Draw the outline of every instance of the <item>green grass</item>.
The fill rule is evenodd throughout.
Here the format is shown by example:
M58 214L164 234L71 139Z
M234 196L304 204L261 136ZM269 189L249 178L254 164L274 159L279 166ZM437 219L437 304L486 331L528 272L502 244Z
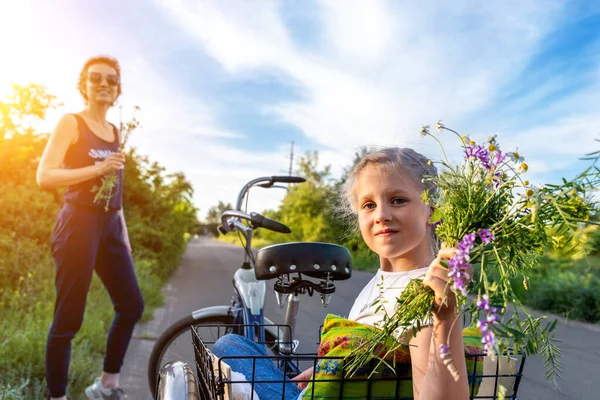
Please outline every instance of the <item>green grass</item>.
M34 299L23 299L13 302L3 313L3 318L0 322L0 386L0 399L43 399L45 387L45 348L48 329L52 321L54 302L53 265L46 265L38 269L45 272L39 276L39 290ZM69 375L69 384L68 393L73 398L81 398L84 389L101 371L107 333L111 325L114 314L113 307L109 297L99 279L94 276L87 301L84 322L73 342ZM162 284L158 278L150 273L152 269L152 260L136 260L135 264L139 283L146 305L143 320L151 319L154 308L162 304L163 300L161 292Z

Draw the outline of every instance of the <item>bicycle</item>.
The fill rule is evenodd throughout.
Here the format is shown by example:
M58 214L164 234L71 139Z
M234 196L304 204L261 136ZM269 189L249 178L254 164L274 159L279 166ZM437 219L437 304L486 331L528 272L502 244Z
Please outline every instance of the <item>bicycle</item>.
M252 339L266 348L271 353L263 357L252 357L256 360L264 357L271 359L286 376L291 377L300 373L302 365L315 367L318 361L324 359L313 354L297 354L298 342L293 339L300 295L319 293L324 307L328 304L330 297L335 291L334 281L351 278L351 259L349 251L341 246L323 243L287 243L269 246L259 250L256 256L252 253L252 232L260 227L283 233L291 232L287 226L258 214L241 211L242 204L252 186L272 187L277 183L301 183L303 178L274 176L255 179L247 183L240 192L234 210L224 212L219 230L223 233L238 231L244 241L245 257L233 280L234 292L230 306L215 306L198 310L170 326L158 339L151 354L148 372L151 393L157 396L157 377L161 380L160 399L197 398L209 400L226 399L226 388L243 382L232 380L223 366L228 356L215 361L209 350L211 345L225 333L236 333ZM502 379L511 379L511 391L505 398L515 399L525 359L523 354L514 359L516 369L507 373L500 370L500 358L495 365L495 372L478 376L493 386L493 395L473 398L496 398L496 390ZM284 323L278 326L263 314L263 308L266 289L265 281L274 279L278 305L286 304ZM180 338L184 344L182 348L172 351ZM484 354L475 354L475 370L479 359L483 360ZM247 382L253 387L260 382L253 377ZM175 362L164 354L175 353ZM196 375L190 366L196 365ZM349 380L341 378L340 385ZM302 276L319 280L314 282ZM405 378L395 378L399 382Z
M269 347L272 351L290 355L299 343L291 341L299 300L297 295L319 293L325 307L335 290L333 280L348 279L351 275L350 252L342 246L323 243L295 243L293 251L299 262L291 266L288 272L302 274L319 279L318 284L302 278L287 282L280 278L276 284L277 302L282 305L289 294L296 294L287 301L285 322L284 326L278 326L265 316L263 310L266 288L265 280L279 277L282 271L264 270L262 276L255 275L255 257L252 251L252 236L254 229L263 228L282 233L291 233L290 229L285 225L254 212L250 213L241 210L251 188L255 186L266 188L277 187L276 183L303 183L305 178L291 176L273 176L257 178L245 184L238 196L234 210L224 212L222 216L222 224L218 229L223 233L238 231L241 235L244 242L245 257L240 267L234 274L233 283L234 288L231 304L205 308L195 311L168 327L156 341L151 354L148 369L148 379L151 392L155 397L158 371L165 363L173 359L186 360L192 355L190 327L195 327L197 331L204 326L203 337L216 337L220 325L227 326L226 333L238 333L254 339ZM275 246L270 246L274 256L279 258L289 256L290 247L279 248ZM312 254L310 262L304 260L306 254ZM298 372L291 363L289 371Z

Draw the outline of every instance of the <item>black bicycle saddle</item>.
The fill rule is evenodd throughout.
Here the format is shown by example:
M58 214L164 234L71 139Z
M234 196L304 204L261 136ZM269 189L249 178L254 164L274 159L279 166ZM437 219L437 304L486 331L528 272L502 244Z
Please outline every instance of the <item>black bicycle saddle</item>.
M256 279L261 280L272 279L284 274L300 273L315 278L327 279L327 273L332 280L345 280L351 277L351 256L348 249L340 245L316 242L295 242L267 246L259 250L256 258L255 269Z

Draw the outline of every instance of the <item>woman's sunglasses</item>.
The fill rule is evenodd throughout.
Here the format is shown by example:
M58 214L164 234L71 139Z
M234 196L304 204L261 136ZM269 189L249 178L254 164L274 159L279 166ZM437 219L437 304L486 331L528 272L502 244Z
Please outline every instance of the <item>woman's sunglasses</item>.
M95 85L97 85L101 84L103 78L104 78L109 86L117 86L119 83L119 79L118 75L114 74L109 74L104 76L101 74L97 72L92 72L88 74L88 78L89 82Z

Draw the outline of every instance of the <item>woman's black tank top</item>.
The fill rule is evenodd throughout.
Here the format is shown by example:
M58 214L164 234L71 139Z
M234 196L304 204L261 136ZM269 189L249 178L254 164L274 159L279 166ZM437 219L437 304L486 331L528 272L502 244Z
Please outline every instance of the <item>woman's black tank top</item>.
M115 140L112 142L105 141L94 134L81 116L75 114L71 114L77 119L79 138L77 142L69 147L65 156L64 163L64 167L68 169L76 169L94 165L103 161L106 157L112 153L119 152L119 133L113 124L113 128L115 135ZM95 186L99 187L102 183L102 176L67 187L64 196L65 202L76 205L101 209L105 207L106 203L106 199L94 203L94 198L96 194L91 191ZM117 171L117 181L116 185L113 189L113 195L110 200L109 205L109 209L114 210L120 210L122 207L123 170Z

